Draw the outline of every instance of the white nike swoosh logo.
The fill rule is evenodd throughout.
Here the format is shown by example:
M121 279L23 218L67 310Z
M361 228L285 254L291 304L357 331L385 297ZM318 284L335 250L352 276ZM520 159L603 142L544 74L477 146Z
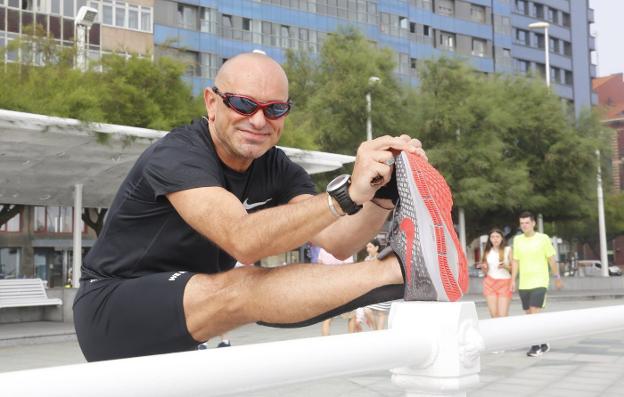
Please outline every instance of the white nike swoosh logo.
M248 203L248 199L246 198L243 203L244 208L247 210L249 210L263 205L267 203L273 199L271 198L270 198L264 201L255 203Z

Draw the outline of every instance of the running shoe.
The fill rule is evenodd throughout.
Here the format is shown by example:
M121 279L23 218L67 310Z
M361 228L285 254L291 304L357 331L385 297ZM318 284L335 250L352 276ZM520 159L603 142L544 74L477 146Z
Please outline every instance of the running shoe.
M540 345L533 345L529 350L527 353L527 356L532 357L537 357L542 355L543 353Z
M547 343L540 345L540 349L542 353L546 353L550 351L550 345Z
M409 301L458 301L468 288L467 261L456 234L451 217L452 201L451 191L442 175L425 160L418 155L403 152L395 158L396 180L399 198L393 214L389 236L390 248L396 255L401 264L405 281L404 300ZM388 255L387 249L380 257Z

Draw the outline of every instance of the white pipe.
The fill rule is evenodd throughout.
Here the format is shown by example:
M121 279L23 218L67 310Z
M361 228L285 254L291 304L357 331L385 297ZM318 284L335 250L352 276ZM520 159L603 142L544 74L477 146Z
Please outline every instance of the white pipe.
M311 338L207 350L151 356L6 373L0 375L0 383L4 395L25 397L32 396L62 397L78 395L100 396L211 396L241 393L330 377L350 375L406 366L415 366L430 361L434 344L432 335L392 330L384 330L364 333ZM95 378L107 381L93 383ZM71 381L66 377L71 373Z
M551 341L591 335L592 334L616 331L624 329L624 305L587 309L504 317L479 321L479 329L485 343L485 351L496 351L545 343Z
M73 288L78 288L81 274L82 256L82 228L80 227L82 223L82 215L83 207L82 203L83 195L83 184L76 184L74 194L73 219L73 246L72 279L71 283Z

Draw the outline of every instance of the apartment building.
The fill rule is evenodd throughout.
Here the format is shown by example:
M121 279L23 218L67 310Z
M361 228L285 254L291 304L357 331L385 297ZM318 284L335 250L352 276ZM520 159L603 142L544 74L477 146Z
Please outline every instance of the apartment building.
M41 26L44 32L62 46L70 47L74 45L75 37L74 19L81 6L88 6L98 10L98 15L88 34L88 53L90 59L99 59L102 54L112 52L129 54L133 53L147 56L153 54L153 0L133 0L127 1L97 0L0 0L0 48L7 46L12 41L18 39L26 32L28 27L36 24ZM6 51L4 61L15 62L21 59L20 51ZM36 59L32 61L39 64L41 59Z
M417 67L419 60L445 55L458 56L465 59L482 72L522 73L535 72L545 74L545 31L529 29L528 24L539 21L549 22L550 76L553 90L565 100L574 105L575 113L597 101L591 90L591 79L596 73L592 58L596 43L589 33L589 26L593 21L593 10L589 8L587 0L469 0L182 0L155 0L154 35L156 55L173 55L189 63L187 74L196 92L209 85L223 61L240 52L261 49L279 61L284 61L284 51L289 48L317 53L325 37L342 25L356 26L377 46L391 48L394 52L397 76L407 84L418 84Z

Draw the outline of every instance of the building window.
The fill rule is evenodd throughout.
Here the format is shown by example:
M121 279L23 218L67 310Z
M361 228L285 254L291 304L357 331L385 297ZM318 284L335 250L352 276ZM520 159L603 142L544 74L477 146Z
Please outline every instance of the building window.
M435 12L440 15L449 16L454 16L454 0L437 0L435 3L436 8Z
M473 21L484 24L486 22L485 17L485 7L480 5L471 4L470 6L471 18Z
M426 25L423 25L423 35L426 37L430 37L431 35L431 30L430 26Z
M527 73L529 69L529 62L524 60L516 59L514 63L514 68L516 72L523 73Z
M454 51L455 49L455 35L454 33L444 32L440 32L439 41L439 47L446 50L450 51Z
M506 48L503 48L503 56L506 58L511 58L511 50Z
M565 70L564 73L564 84L569 86L573 85L573 75L571 71Z
M482 39L473 38L472 41L472 55L475 56L480 57L484 57L485 55L486 41Z
M187 5L178 3L178 26L186 29L193 30L197 30L196 22L197 20L197 11L198 11L197 7Z
M152 26L152 8L150 7L145 7L141 6L141 12L140 16L141 16L140 22L141 30L145 32L149 32L151 33L153 31Z
M103 0L102 5L102 23L105 25L113 25L113 8L112 1Z
M410 27L410 33L415 34L417 29L416 26L417 26L416 23L412 22L411 21L409 25Z
M545 47L545 35L540 33L535 33L536 43L537 48L542 49L546 48Z
M536 18L543 19L544 17L544 5L536 3L532 3L534 4L534 15Z
M520 29L516 29L516 43L523 45L527 45L528 33L528 31Z
M9 220L0 226L0 232L20 232L21 230L21 213L22 212L18 213ZM5 206L4 205L0 205L0 209L1 209Z
M559 46L560 41L555 38L551 37L549 37L549 51L554 53L559 54L560 52L560 44Z
M280 34L280 47L283 48L289 48L290 27L286 25L281 25L279 30Z
M515 3L515 8L518 13L525 15L527 14L527 2L524 0L516 0Z
M114 25L117 27L126 27L126 4L124 3L119 2L115 2L115 20Z
M416 75L417 74L418 62L416 58L410 58L410 72L412 75Z
M11 248L0 248L0 279L13 279L18 278L22 275L20 271L20 266L21 248Z
M570 27L570 14L566 12L562 12L562 25L566 27Z
M547 7L547 11L546 18L549 22L558 23L558 14L557 10L549 7Z
M33 220L33 228L34 232L65 233L71 233L73 230L73 207L51 207L34 207ZM86 231L86 226L81 220L81 229L83 233Z
M563 44L563 52L565 56L571 56L572 54L571 43L566 41L564 41Z
M139 28L139 6L132 5L128 5L128 28L131 29L138 30Z
M200 30L201 32L216 33L216 10L209 8L203 8L201 11Z
M242 18L242 30L245 31L251 31L251 19L247 18Z

